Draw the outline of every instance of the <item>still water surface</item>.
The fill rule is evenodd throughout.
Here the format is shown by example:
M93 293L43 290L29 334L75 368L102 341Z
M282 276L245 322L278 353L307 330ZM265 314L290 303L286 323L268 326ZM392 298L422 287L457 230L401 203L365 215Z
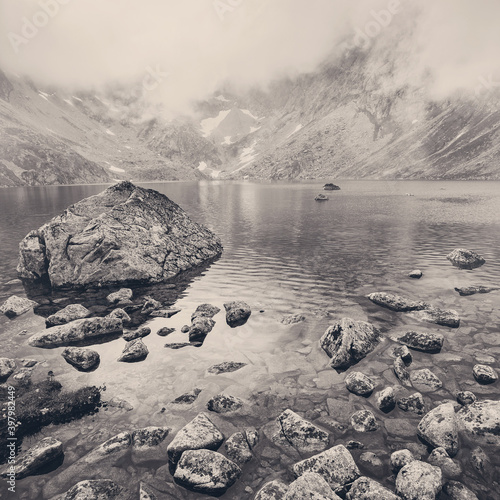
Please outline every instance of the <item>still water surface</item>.
M500 292L461 298L453 287L477 284L497 287L500 283L500 182L397 182L345 181L341 191L328 193L330 201L318 203L313 199L321 190L321 184L259 184L240 182L212 182L143 184L164 193L186 210L193 219L211 228L223 240L224 252L220 260L167 296L182 312L172 318L149 321L153 333L144 339L150 353L146 360L135 365L116 362L125 342L121 339L95 346L101 357L100 367L90 375L76 372L59 356L62 349L44 350L29 347L20 329L28 329L28 336L43 327L43 319L37 315L12 321L0 319L1 356L35 359L46 363L37 368L40 377L50 369L65 387L74 388L85 384L106 385L105 399L124 399L135 408L131 411L113 407L75 423L46 429L41 434L60 438L65 445L65 462L61 468L44 476L22 480L18 483L19 498L50 498L89 476L68 478L60 474L86 452L118 432L151 425L168 425L173 434L200 411L204 411L209 398L223 391L243 399L247 404L238 415L213 417L226 436L249 424L261 428L287 407L313 418L328 416L328 398L342 402L343 412L329 411L344 428L330 428L333 443L345 443L352 438L365 444L365 449L352 452L363 472L390 486L388 460L391 450L409 446L424 459L428 456L414 434L419 418L396 409L386 416L376 409L374 396L366 400L348 393L343 382L345 375L334 372L316 343L330 323L345 316L374 323L388 337L404 329L426 328L446 334L445 349L438 355L415 353L411 369L430 368L443 382L443 389L424 395L429 408L442 399L453 399L456 390L472 390L481 398L499 399L499 385L477 386L472 376L472 367L479 359L499 369L500 349ZM32 229L37 228L71 204L103 190L106 186L70 186L5 189L0 191L0 300L25 291L15 275L18 242ZM225 324L223 312L215 316L216 325L201 348L165 349L164 343L186 341L180 330L198 305L207 301L221 308L227 300L244 300L252 306L252 316L246 325L232 330ZM374 291L388 291L431 302L434 306L458 310L462 320L460 329L453 330L421 323L408 315L390 312L371 303L365 296ZM278 476L291 481L286 469L292 461L263 436L254 460L245 467L242 479L223 496L228 499L250 499L263 483ZM171 476L157 470L162 463L135 464L126 459L118 466L92 472L114 480L135 490L142 479L157 487L171 482ZM379 388L398 384L391 371L393 341L387 340L355 368L375 378ZM486 258L486 265L473 271L458 270L444 257L457 246L473 249ZM365 408L373 409L382 427L370 435L355 433L348 424L350 413ZM464 443L458 457L469 477L463 480L486 498L498 498L489 483L469 470L470 443ZM215 376L205 373L211 365L225 361L243 361L249 365L234 373ZM176 397L197 387L203 391L192 406L177 407L169 403ZM374 451L384 463L381 468L360 464L359 457L363 451ZM173 499L203 498L173 485L164 489ZM287 327L279 322L283 315L299 312L306 316L305 322ZM73 297L44 297L45 311L74 301ZM163 326L175 327L177 332L164 339L154 333ZM425 273L421 280L408 279L405 274L416 267ZM81 297L85 306L93 306L89 297Z

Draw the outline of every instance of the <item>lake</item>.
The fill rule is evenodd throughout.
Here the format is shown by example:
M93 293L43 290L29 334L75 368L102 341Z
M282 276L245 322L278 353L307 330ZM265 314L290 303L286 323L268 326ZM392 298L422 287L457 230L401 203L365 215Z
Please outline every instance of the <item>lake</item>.
M134 410L110 406L97 414L66 425L44 428L42 436L54 436L65 444L65 462L57 471L18 481L19 498L52 498L86 477L65 478L60 473L98 444L122 431L155 425L172 427L171 437L206 406L207 401L221 391L243 399L245 406L236 415L213 415L213 420L226 436L249 425L261 429L288 407L313 420L332 416L338 424L328 429L333 444L361 441L365 448L351 451L362 472L392 488L388 463L391 451L407 447L426 460L426 449L415 436L420 417L397 408L386 416L377 409L374 395L367 399L349 393L344 384L345 375L330 369L327 356L317 343L329 325L343 317L372 322L387 339L352 370L362 371L377 381L377 390L398 383L392 371L392 349L396 344L388 338L397 333L417 328L445 333L445 344L440 354L413 353L412 369L429 368L443 381L443 388L423 394L429 409L439 401L455 398L457 390L472 390L480 399L499 399L499 383L481 387L472 376L472 366L480 361L500 369L500 292L461 297L453 288L471 285L500 286L500 182L343 181L341 191L326 192L330 201L316 202L313 198L322 191L322 183L264 183L209 181L142 184L165 194L187 211L194 220L208 226L223 240L224 252L220 259L167 294L167 301L183 311L169 319L157 318L146 323L153 333L144 339L150 353L144 362L129 364L116 362L125 344L122 338L93 347L102 356L99 368L91 373L79 373L63 360L60 349L44 350L27 346L27 336L44 328L43 318L30 313L14 320L0 318L1 356L39 360L34 377L44 377L50 369L66 389L88 385L107 386L102 398L127 401ZM94 185L0 189L0 302L14 294L26 294L16 275L18 245L22 238L70 205L107 187ZM221 498L228 499L250 499L266 481L276 478L292 481L288 466L294 462L261 433L261 441L240 480ZM201 348L165 349L164 343L186 341L181 331L198 305L208 302L221 308L229 300L246 300L253 312L246 325L233 329L226 325L223 311L215 316L216 325ZM387 291L426 301L438 307L457 310L462 321L459 329L451 329L421 322L408 314L396 313L373 304L365 296L374 291ZM127 458L116 466L93 471L135 490L141 480L156 487L163 484L171 498L188 499L205 498L174 485L160 462L137 464ZM499 498L492 483L474 472L468 461L473 443L463 442L457 458L464 470L463 482L487 499ZM445 257L454 247L472 249L486 258L486 265L471 271L454 268ZM375 433L358 433L348 425L350 414L364 408L373 410L381 427ZM248 363L242 370L217 376L206 373L209 367L226 360ZM77 300L63 295L42 297L42 313ZM196 388L203 390L192 405L172 405L171 400ZM284 315L302 313L306 320L288 326L279 322ZM379 467L359 459L363 452L374 452L383 463ZM155 334L163 325L177 330L165 339ZM346 411L333 415L328 403L336 399ZM424 272L420 280L407 278L407 273L415 268ZM498 478L500 458L490 454ZM26 438L24 447L36 442L36 438ZM90 297L81 297L86 306L92 306Z

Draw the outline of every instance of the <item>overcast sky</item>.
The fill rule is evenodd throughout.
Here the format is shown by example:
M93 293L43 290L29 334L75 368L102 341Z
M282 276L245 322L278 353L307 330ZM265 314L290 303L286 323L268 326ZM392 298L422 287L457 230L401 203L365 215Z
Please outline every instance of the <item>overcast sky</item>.
M117 82L125 84L145 79L155 96L165 101L168 106L181 109L191 100L205 97L227 80L245 86L266 83L277 77L314 70L320 62L339 49L339 42L366 30L367 23L378 23L383 37L385 17L374 18L374 13L387 12L399 0L0 0L0 67L7 71L28 75L43 83L86 88ZM477 86L478 78L499 81L500 39L500 0L400 0L397 13L388 20L392 24L406 16L415 16L415 5L422 6L417 28L413 33L408 56L419 71L431 71L435 76L435 91L444 95L458 88ZM157 91L151 71L163 82Z

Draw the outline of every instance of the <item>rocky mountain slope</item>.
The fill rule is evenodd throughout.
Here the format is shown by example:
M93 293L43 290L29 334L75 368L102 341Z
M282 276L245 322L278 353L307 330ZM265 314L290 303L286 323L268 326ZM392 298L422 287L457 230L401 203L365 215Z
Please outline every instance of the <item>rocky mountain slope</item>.
M106 182L116 179L145 180L166 180L212 178L305 179L364 178L500 179L500 97L498 87L458 93L442 98L432 97L425 89L432 79L402 78L401 74L412 74L407 59L406 33L413 28L409 25L391 25L368 49L351 46L339 51L314 72L277 80L266 88L237 93L227 85L205 101L195 103L189 115L166 120L161 108L148 102L147 93L140 85L73 93L60 89L47 89L12 74L0 74L0 186Z

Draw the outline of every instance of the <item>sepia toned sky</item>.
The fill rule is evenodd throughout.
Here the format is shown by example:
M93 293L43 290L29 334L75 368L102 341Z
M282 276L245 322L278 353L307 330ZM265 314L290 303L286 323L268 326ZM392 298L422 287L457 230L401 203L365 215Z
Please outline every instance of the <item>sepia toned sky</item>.
M433 92L442 97L461 87L473 88L481 77L494 82L500 79L500 0L187 0L0 0L0 68L18 74L28 75L42 83L83 89L118 83L125 85L145 79L152 88L156 79L166 83L155 96L180 111L192 100L205 97L227 81L243 87L267 83L273 79L314 70L320 62L339 53L344 42L371 31L382 37L387 26L409 16L415 17L416 27L409 35L408 56L417 71L433 73ZM393 15L385 15L392 9L398 11Z

